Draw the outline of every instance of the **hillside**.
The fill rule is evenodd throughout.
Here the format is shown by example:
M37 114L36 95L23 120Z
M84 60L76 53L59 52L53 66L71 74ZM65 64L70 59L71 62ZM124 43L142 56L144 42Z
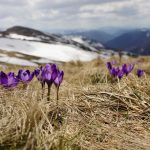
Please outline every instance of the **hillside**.
M100 30L91 30L89 31L71 31L67 33L67 32L64 34L68 35L77 36L81 36L85 37L89 39L96 40L98 42L102 43L103 44L109 41L115 37L113 34L110 34Z
M73 47L87 51L97 51L97 49L93 48L91 48L87 46L82 43L79 43L70 39L63 38L63 36L56 34L58 35L54 34L48 34L41 31L40 31L30 28L19 26L13 26L15 27L8 28L6 31L0 32L0 37L5 38L17 39L20 40L33 41L45 43L52 44L58 44L56 45L61 44L66 45L72 47Z
M87 45L83 43L79 43L70 39L63 38L62 36L58 35L50 34L46 34L43 32L33 29L24 27L16 26L11 28L10 28L0 33L0 49L2 50L22 53L22 55L29 55L35 57L40 57L38 58L46 61L44 62L56 62L54 61L60 62L64 62L77 60L86 61L91 60L99 56L98 51L98 50L91 46ZM1 58L2 61L6 58ZM31 63L34 61L30 60L32 61Z
M124 76L122 80L114 80L107 70L105 61L101 59L94 60L88 63L82 62L72 62L59 65L59 68L64 70L64 80L60 88L59 99L59 106L56 105L56 88L52 86L50 101L47 101L47 86L45 89L44 95L42 99L42 90L40 84L35 77L28 86L21 85L13 90L6 90L1 87L0 90L1 95L0 98L0 149L5 150L23 150L32 149L43 150L47 149L54 150L84 150L107 150L111 149L120 150L124 149L127 150L150 150L149 140L150 142L150 100L150 61L149 57L142 57L138 58L126 58L122 60L122 64L125 63L137 62L133 72L128 77ZM25 69L34 70L36 67L18 67L9 65L6 67L0 65L0 69L6 72L13 71L17 72L20 68ZM136 72L137 68L141 68L145 70L145 75L140 78L136 77ZM111 60L117 60L117 58L111 58Z
M150 31L148 30L132 30L132 31L124 33L118 37L115 38L111 40L106 43L106 46L109 47L117 49L120 48L125 50L126 51L131 52L135 54L142 55L150 55Z
M92 50L92 47L94 52L95 49L100 51L101 49L105 49L103 44L95 40L86 38L87 37L81 36L71 35L69 36L64 36L64 38L73 40L73 41L86 45L86 46L91 48Z

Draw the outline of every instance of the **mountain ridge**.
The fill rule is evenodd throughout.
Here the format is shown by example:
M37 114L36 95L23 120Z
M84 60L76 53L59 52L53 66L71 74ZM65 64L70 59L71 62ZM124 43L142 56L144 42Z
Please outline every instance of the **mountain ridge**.
M129 52L140 55L150 55L150 30L146 29L135 29L137 30L133 30L126 33L124 33L121 35L107 42L105 46L108 48L109 47L115 49L122 49L128 52Z

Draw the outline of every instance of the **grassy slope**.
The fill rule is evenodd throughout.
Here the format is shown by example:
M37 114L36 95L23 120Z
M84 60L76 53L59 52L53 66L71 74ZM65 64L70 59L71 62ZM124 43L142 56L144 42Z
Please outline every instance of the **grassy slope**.
M139 79L133 73L128 77L124 77L119 83L111 79L105 66L105 62L101 60L97 60L87 63L83 63L79 62L75 63L72 62L59 66L65 70L65 78L60 90L59 108L56 107L55 93L56 93L55 87L52 88L51 101L47 102L46 94L47 90L46 88L43 100L40 93L42 93L40 85L35 78L28 87L22 87L21 85L16 89L12 91L7 91L1 88L0 93L0 149L11 149L18 150L22 149L25 150L29 149L48 150L87 150L85 149L94 150L113 150L118 149L123 150L149 150L150 148L150 89L150 63L149 58L138 58L139 63L136 67L143 67L146 71L146 75ZM17 71L20 67L7 66L6 71L14 70ZM127 62L136 61L130 58Z

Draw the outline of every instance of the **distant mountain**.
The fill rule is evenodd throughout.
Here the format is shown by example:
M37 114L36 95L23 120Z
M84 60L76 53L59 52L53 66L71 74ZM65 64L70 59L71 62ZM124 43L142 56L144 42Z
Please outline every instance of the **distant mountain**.
M105 32L106 33L114 36L114 38L119 36L125 33L132 31L134 29L122 27L103 27L101 28L100 29L100 30Z
M88 38L89 39L96 40L96 41L104 44L105 43L110 40L114 38L114 35L109 34L99 30L91 30L89 31L75 31L66 33L66 35L78 36L82 36Z
M136 29L138 30L133 30L129 32L123 34L118 37L114 38L115 39L108 41L110 42L107 42L105 46L110 48L117 49L123 49L129 52L131 52L135 54L144 55L150 55L150 30L146 29Z

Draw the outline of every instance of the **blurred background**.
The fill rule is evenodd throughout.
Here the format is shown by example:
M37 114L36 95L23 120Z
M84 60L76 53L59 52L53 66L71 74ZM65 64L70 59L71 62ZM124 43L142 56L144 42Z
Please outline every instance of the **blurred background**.
M92 60L98 57L105 59L120 54L126 57L130 56L149 55L150 53L150 20L149 16L150 12L150 1L144 0L91 0L42 0L0 0L0 62L3 63L30 66L36 66L41 63L77 61L77 60L84 61Z

